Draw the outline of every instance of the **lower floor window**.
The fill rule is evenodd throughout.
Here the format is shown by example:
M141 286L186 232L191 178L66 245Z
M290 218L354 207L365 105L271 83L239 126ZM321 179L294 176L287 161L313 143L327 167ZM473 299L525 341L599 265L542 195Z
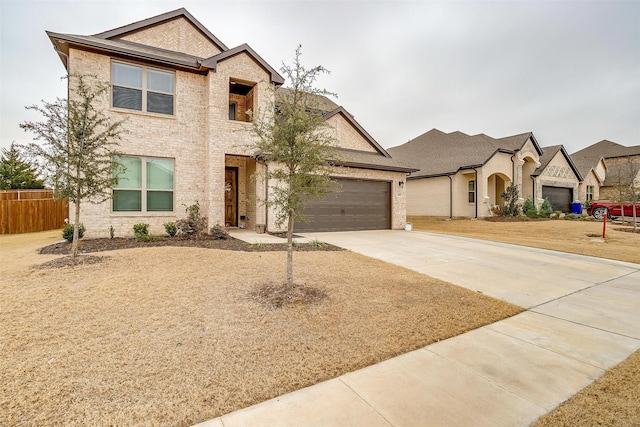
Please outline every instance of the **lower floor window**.
M468 202L470 203L474 203L475 201L475 182L474 180L470 180L468 184Z
M113 186L112 208L113 212L136 212L173 211L174 189L174 160L163 158L121 156L113 159L124 168L117 176L118 180L117 184Z

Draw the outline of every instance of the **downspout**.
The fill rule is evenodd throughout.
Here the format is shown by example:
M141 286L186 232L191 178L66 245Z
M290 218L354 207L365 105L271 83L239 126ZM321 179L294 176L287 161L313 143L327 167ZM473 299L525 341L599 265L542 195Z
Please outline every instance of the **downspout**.
M514 156L517 154L515 153L511 156L512 168L512 184L510 185L515 185L515 167Z
M475 210L475 215L474 219L478 219L478 178L477 180L478 174L477 170L474 166L472 169L474 170L475 176L474 180L475 180L474 190Z
M452 211L453 205L452 200L453 194L452 183L452 179L451 175L447 175L449 179L450 183L449 187L450 191L449 197L450 201L450 214L449 219L452 219Z

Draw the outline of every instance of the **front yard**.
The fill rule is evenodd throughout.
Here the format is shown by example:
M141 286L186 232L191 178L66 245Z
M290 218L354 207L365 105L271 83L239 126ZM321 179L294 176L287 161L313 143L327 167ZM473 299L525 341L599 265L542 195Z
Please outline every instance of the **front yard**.
M613 222L608 222L604 242L601 238L604 223L593 221L565 220L561 219L555 220L505 222L493 222L481 219L477 220L463 219L446 220L442 218L426 217L410 217L406 219L413 224L414 230L425 231L471 237L481 239L585 255L636 263L640 263L640 234L628 232L632 227Z
M54 255L37 255L35 250L60 239L59 231L0 237L2 273L0 280L0 352L0 419L7 425L190 425L352 371L520 312L520 308L396 266L347 252L301 252L294 254L297 283L324 290L328 297L316 305L290 305L278 310L264 305L250 294L258 285L282 283L286 260L283 252L247 252L189 247L154 247L111 251L91 254L107 258L96 264L50 269L36 269L32 266L58 258Z

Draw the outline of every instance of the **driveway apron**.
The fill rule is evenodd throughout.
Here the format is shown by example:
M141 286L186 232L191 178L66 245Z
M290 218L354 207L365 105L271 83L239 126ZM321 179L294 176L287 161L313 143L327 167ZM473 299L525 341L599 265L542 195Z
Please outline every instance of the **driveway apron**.
M414 270L475 291L522 306L528 310L521 314L339 377L206 422L202 426L257 426L338 425L361 426L379 425L396 426L526 426L553 409L640 348L640 265L538 249L430 233L385 230L373 231L304 234L308 238L315 239Z

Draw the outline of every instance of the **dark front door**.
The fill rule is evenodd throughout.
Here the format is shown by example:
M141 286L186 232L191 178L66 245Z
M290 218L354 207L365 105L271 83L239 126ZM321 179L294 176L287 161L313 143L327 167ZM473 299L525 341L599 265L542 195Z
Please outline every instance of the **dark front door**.
M225 226L237 226L237 205L238 207L237 198L237 183L238 169L234 167L225 167Z

